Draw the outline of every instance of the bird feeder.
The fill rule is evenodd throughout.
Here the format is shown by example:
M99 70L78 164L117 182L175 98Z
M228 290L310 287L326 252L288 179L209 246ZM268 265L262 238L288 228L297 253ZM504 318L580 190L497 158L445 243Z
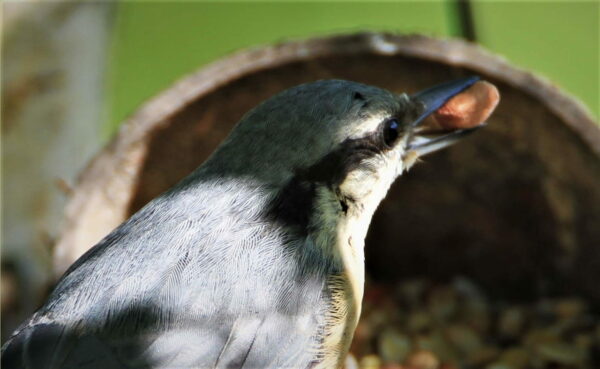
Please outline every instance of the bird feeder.
M496 85L501 93L501 102L485 127L455 146L426 157L397 181L375 215L366 243L367 272L373 281L392 284L405 279L423 275L442 280L462 274L476 281L496 298L524 300L567 293L582 296L600 306L600 161L600 130L583 106L547 81L515 67L475 45L459 40L440 40L426 37L367 33L294 42L243 51L209 65L186 77L142 106L132 117L123 123L117 135L83 170L67 207L62 232L55 250L55 272L59 275L78 257L124 220L200 165L225 137L242 115L265 99L289 87L314 80L336 78L356 81L395 91L412 93L441 82L476 74Z

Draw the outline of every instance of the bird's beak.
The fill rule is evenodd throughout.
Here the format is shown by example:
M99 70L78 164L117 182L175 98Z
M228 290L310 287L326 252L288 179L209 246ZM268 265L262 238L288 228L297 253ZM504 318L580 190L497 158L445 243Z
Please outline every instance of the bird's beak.
M474 76L458 80L447 82L419 92L411 96L411 100L420 105L422 109L420 115L410 124L413 128L414 135L408 147L408 150L414 151L420 156L433 152L451 145L458 141L463 137L481 127L482 125L466 129L444 130L432 124L433 119L428 117L433 113L444 105L448 100L470 87L481 78Z

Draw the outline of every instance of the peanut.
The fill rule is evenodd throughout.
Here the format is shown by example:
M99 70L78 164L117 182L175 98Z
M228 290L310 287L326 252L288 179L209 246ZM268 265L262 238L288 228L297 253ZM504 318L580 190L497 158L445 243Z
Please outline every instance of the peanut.
M466 90L453 97L433 114L434 118L441 127L445 129L455 129L472 128L482 123L491 115L498 103L500 98L499 93L496 87L490 83L485 81L478 81Z

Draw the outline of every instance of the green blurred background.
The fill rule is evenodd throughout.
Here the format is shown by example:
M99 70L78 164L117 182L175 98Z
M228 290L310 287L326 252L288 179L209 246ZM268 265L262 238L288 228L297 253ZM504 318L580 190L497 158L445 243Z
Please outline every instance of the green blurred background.
M503 55L514 64L546 77L584 102L595 117L599 116L599 30L600 1L565 1L559 2L537 1L470 1L470 14L465 14L458 1L421 1L297 2L285 1L281 2L184 2L170 3L126 2L117 5L109 72L107 133L112 131L145 100L167 87L177 79L203 65L243 48L320 35L367 30L425 34L442 37L469 37L464 22L471 22L475 41L497 54Z

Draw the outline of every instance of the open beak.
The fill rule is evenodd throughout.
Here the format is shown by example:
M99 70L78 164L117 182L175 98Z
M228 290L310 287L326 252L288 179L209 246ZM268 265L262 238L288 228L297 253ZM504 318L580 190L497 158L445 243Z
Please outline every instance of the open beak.
M443 106L448 100L470 87L480 79L478 76L474 76L444 83L414 94L411 98L414 102L422 106L422 111L419 115L412 123L414 135L408 147L408 150L414 151L420 156L433 152L451 145L455 143L465 136L480 128L484 124L474 127L465 129L445 130L439 128L432 124L433 120L430 115Z

